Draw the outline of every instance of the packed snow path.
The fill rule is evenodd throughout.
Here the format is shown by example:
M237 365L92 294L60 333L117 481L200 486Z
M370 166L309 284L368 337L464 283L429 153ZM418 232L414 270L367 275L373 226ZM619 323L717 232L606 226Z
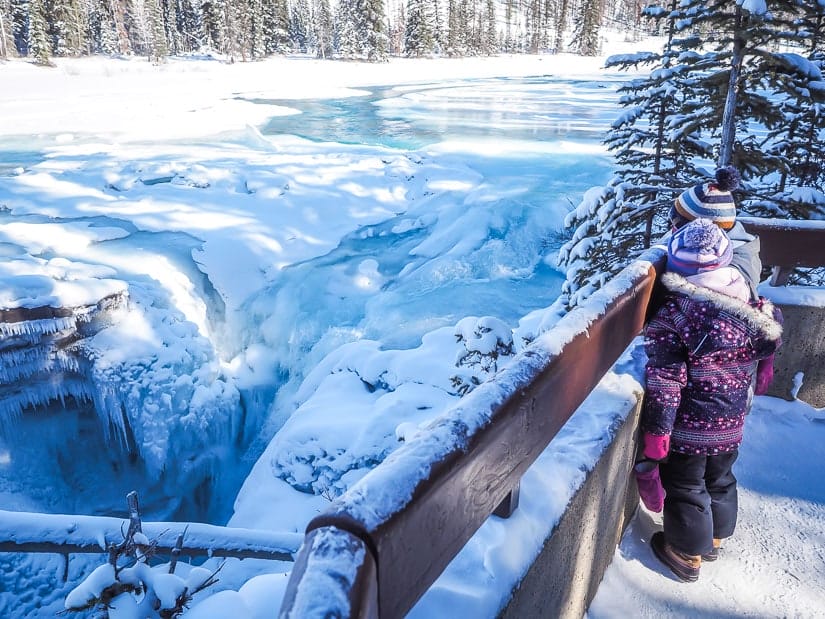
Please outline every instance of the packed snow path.
M661 528L661 514L652 514L641 507L627 530L587 615L588 619L609 619L621 617L705 617L714 619L740 617L787 617L812 618L825 616L825 487L821 479L822 464L825 460L825 411L813 409L799 401L791 402L769 397L757 397L746 425L746 433L734 471L739 481L739 519L735 535L725 542L718 561L703 564L699 582L681 583L652 554L648 541L653 533Z

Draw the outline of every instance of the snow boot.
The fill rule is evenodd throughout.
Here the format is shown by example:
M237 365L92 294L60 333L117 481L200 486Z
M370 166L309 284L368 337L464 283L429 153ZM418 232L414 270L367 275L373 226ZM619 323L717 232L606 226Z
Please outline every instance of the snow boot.
M672 571L678 578L684 582L693 582L698 581L702 559L700 555L690 555L681 552L671 547L665 540L664 533L660 531L654 534L651 539L651 545L654 555Z
M713 545L712 549L708 552L701 555L702 561L710 562L714 561L718 559L722 540L718 538L713 538Z

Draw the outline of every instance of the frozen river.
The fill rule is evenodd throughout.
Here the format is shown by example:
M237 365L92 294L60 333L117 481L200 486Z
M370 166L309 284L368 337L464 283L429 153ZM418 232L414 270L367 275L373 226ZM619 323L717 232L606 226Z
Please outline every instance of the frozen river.
M286 264L235 294L203 258L196 269L205 270L224 300L207 283L200 294L218 357L229 358L261 343L278 354L270 383L256 386L254 400L275 399L268 412L262 410L244 438L253 454L284 420L287 402L316 363L342 343L367 337L389 348L413 348L430 330L453 325L464 316L492 316L515 328L522 317L556 299L564 276L555 266L555 253L563 237L560 220L590 186L606 181L611 163L599 144L616 111L615 82L543 77L458 80L372 88L344 98L270 100L248 96L248 100L287 108L290 113L271 117L260 130L285 156L283 167L293 179L310 173L318 157L344 157L349 162L374 156L408 165L406 197L386 214L352 227L327 249ZM117 254L117 245L135 246L181 265L200 239L208 248L218 240L171 213L193 194L164 195L175 185L176 168L200 165L216 176L234 171L252 177L270 164L214 156L213 152L250 147L248 134L224 134L219 143L171 141L109 150L99 145L99 137L81 134L0 137L0 208L6 229L21 222L50 222L57 213L65 223L91 222L94 227L123 227L122 238L105 242ZM80 424L106 465L98 470L127 475L108 492L86 491L77 482L95 462L72 467L73 456L60 431L51 441L10 448L26 464L27 476L0 466L0 490L21 493L34 475L53 480L62 489L37 491L33 499L47 493L49 510L100 513L119 508L122 484L141 476L134 460L118 465L118 455L105 447L107 432L94 432L88 419ZM201 507L174 507L179 515L223 520L249 463L221 482L222 509L202 487L195 502ZM157 211L170 211L169 220L129 212L119 206L131 191L138 202L158 201ZM331 199L343 184L372 182L342 172L340 180L307 200ZM165 489L144 489L145 502L162 514ZM361 289L350 284L355 276L375 269L374 285ZM279 329L260 335L256 326L265 323L276 307ZM41 432L41 422L25 420L19 430L27 434ZM100 207L85 204L83 196L105 190ZM65 193L54 191L58 178L76 186ZM49 189L15 182L45 178ZM251 438L268 417L270 430L257 439ZM438 192L427 186L433 175L441 177ZM18 250L7 242L5 253L12 257ZM225 304L237 311L224 317ZM295 147L291 135L305 141ZM41 257L59 253L41 250Z
M560 222L588 188L608 180L612 163L600 142L617 112L614 80L563 79L551 76L446 79L352 89L338 97L270 97L261 79L235 88L217 105L205 95L192 96L181 117L201 126L197 138L157 137L157 128L128 115L160 108L140 75L124 76L122 93L105 81L120 69L115 63L98 80L105 89L76 97L81 107L97 100L98 107L78 112L65 127L34 134L16 133L17 122L0 125L0 252L8 264L90 283L103 276L129 288L130 314L89 342L89 361L64 368L81 389L46 403L37 383L18 378L3 387L3 397L34 402L24 411L8 405L0 427L0 497L7 509L96 514L123 513L125 493L136 488L148 519L176 518L224 523L232 515L251 525L301 531L322 482L335 493L393 450L400 422L365 403L328 395L317 378L346 349L353 359L352 371L366 377L365 362L382 378L369 386L374 403L383 390L398 390L397 415L427 390L404 423L420 423L455 397L436 374L451 371L456 352L425 348L443 340L454 346L453 328L466 317L485 317L509 331L556 299L564 278L554 259L565 235ZM260 498L234 499L256 463L276 482L293 494L263 522L256 521ZM19 591L48 561L32 556L20 562L0 558L7 592ZM232 105L253 119L244 130L208 121L210 109ZM435 357L421 376L405 375L417 352ZM318 432L309 436L284 425L296 411ZM29 294L22 279L0 279L9 298ZM333 435L320 412L346 419L346 430ZM262 456L270 445L289 457L272 468ZM12 593L1 595L0 610L19 608L27 612ZM8 101L24 123L26 95ZM80 63L68 76L98 78ZM73 557L73 575L86 569L90 562ZM60 588L39 600L59 606ZM121 139L117 116L122 113L130 139ZM26 369L6 367L4 376L25 376ZM95 404L74 397L105 392Z

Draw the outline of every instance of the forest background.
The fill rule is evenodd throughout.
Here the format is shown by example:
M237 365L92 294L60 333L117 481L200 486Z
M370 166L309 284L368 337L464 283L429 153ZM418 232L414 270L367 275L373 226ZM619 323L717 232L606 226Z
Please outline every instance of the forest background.
M599 29L606 24L637 37L641 36L640 19L643 3L638 0L423 0L315 0L0 0L0 57L28 56L46 64L51 56L75 56L93 54L144 55L159 62L166 56L195 53L215 53L232 60L248 61L276 54L305 53L321 57L381 61L389 55L427 56L432 55L458 56L568 51L585 55L598 55L600 48Z

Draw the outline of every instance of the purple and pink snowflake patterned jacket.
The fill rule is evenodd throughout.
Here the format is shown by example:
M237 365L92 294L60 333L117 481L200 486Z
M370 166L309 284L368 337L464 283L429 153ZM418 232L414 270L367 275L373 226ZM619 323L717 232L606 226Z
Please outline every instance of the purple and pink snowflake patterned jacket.
M660 277L666 293L663 303L645 329L645 347L648 357L646 369L646 395L641 421L641 431L659 435L671 434L670 450L684 454L713 455L734 450L741 444L745 416L750 404L750 393L756 362L771 355L780 345L782 328L778 319L778 311L769 301L757 306L702 286L697 286L676 273L668 272Z

